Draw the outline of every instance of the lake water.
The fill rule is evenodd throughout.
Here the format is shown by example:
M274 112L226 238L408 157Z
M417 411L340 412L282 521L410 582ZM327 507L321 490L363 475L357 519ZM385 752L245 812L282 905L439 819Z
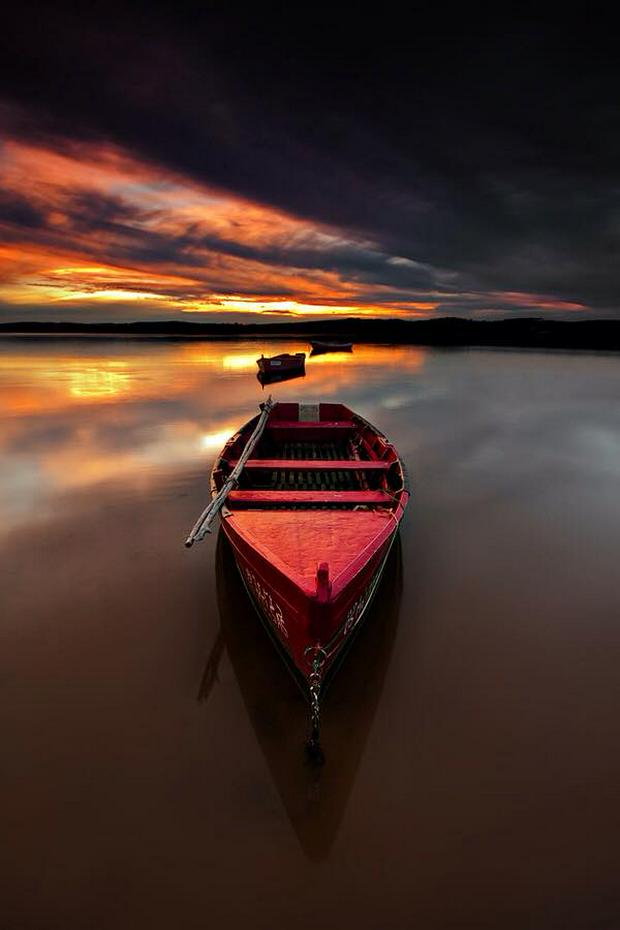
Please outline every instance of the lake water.
M182 541L208 497L209 466L224 441L266 395L256 378L256 355L308 349L298 342L29 339L0 340L0 551L1 925L4 930L179 928L381 928L543 930L616 930L620 924L620 747L620 366L618 356L514 351L437 351L411 347L356 347L354 353L308 359L306 377L271 387L276 399L339 400L366 416L395 442L410 471L414 494L369 620L325 699L323 741L328 763L319 771L303 763L307 709L239 588L230 554L216 534L187 552Z

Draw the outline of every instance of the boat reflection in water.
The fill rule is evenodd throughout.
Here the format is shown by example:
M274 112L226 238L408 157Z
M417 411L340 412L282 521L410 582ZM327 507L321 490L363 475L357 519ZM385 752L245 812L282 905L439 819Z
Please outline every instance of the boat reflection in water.
M350 651L342 661L342 666L333 677L325 699L322 723L322 741L328 762L321 768L304 763L300 750L307 731L307 703L282 661L254 611L242 583L228 542L220 530L216 555L217 593L220 618L220 633L205 668L199 698L205 701L213 685L219 660L225 648L228 653L251 723L277 789L301 846L308 858L318 861L327 857L335 839L357 772L380 698L393 647L399 612L402 583L401 540L396 538L373 603Z
M321 340L309 340L312 348L311 355L312 356L329 353L339 353L346 352L351 353L353 350L353 344L350 342Z
M263 372L259 371L257 374L257 378L263 387L266 385L272 384L299 378L304 378L306 375L305 368L286 370L276 372Z

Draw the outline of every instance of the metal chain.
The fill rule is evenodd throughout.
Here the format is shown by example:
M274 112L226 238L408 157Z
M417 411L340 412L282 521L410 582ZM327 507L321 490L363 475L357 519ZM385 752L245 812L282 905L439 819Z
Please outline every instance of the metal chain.
M320 722L320 690L321 680L320 667L316 658L313 664L313 670L309 677L310 704L311 708L311 723L313 738L316 733L316 740L318 737Z
M310 735L308 746L310 751L319 752L320 716L320 693L322 681L323 668L327 655L322 647L317 645L308 647L305 652L306 661L309 661L312 654L311 671L308 677L311 716L310 721Z

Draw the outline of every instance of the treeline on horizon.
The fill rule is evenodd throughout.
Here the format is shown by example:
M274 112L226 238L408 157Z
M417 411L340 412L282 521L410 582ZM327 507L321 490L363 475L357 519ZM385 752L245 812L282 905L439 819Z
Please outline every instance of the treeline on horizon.
M323 337L357 342L451 346L492 346L620 350L620 320L589 320L555 321L538 318L505 319L491 321L447 317L431 320L367 319L355 318L268 323L202 323L181 320L92 323L47 321L43 322L26 321L0 324L0 334L19 335L63 335L164 336L176 338L195 337Z

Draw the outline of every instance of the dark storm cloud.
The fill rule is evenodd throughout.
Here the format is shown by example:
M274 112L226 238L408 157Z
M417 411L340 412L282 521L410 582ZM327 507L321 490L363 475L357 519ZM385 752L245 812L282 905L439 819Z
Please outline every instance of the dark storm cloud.
M11 227L17 227L30 231L43 227L46 221L44 213L26 198L8 191L0 190L0 227L5 224Z
M114 196L88 190L71 191L62 208L76 230L120 232L131 232L137 223L150 219L153 215L153 211L142 210L124 200L118 196Z
M476 292L501 290L540 292L602 308L617 306L620 222L620 130L617 52L612 31L562 14L562 22L488 17L482 24L413 6L413 25L399 21L396 8L365 21L313 7L267 18L263 8L241 15L197 9L184 13L99 6L85 16L56 6L34 11L21 4L5 30L5 100L13 131L57 145L64 138L114 141L146 160L209 184L345 230L373 248L309 250L279 248L260 255L246 244L194 236L170 242L126 228L125 258L137 251L144 261L195 261L197 249L309 268L330 268L359 281L403 287L432 287L449 275L451 289ZM129 226L132 217L90 203L83 222ZM390 256L407 259L411 264L389 263Z

